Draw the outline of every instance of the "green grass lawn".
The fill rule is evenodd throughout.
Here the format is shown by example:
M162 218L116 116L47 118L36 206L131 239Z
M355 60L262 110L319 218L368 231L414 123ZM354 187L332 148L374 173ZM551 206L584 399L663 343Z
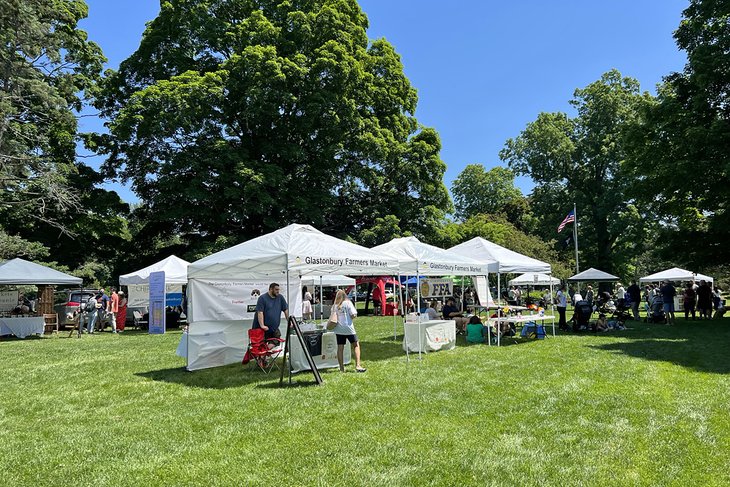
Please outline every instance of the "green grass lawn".
M333 485L362 486L385 485L730 485L730 321L679 323L672 327L631 323L628 331L606 334L564 335L542 341L524 341L499 348L462 343L453 351L434 353L407 363L399 341L393 342L392 318L360 318L356 324L361 337L366 374L325 371L323 386L310 386L311 375L297 375L294 386L278 389L278 378L236 365L190 373L183 369L184 361L173 354L181 332L156 337L130 331L119 337L108 333L80 339L61 337L0 341L0 484L5 485Z

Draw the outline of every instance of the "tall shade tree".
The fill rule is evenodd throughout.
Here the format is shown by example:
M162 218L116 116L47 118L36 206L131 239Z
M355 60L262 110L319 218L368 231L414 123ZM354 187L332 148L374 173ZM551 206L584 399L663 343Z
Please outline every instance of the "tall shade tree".
M508 214L511 207L519 208L524 198L521 192L514 184L515 175L510 169L498 166L486 171L482 164L468 164L456 178L452 187L452 191L457 218L464 220L478 214L496 214L501 213Z
M576 90L571 103L578 114L573 118L564 113L541 113L517 138L508 140L500 156L518 174L530 176L537 184L531 199L534 211L541 220L542 233L546 240L555 239L558 225L570 210L577 204L580 224L579 240L583 258L589 265L610 271L623 271L633 255L640 251L634 247L641 241L641 218L637 210L627 199L627 191L630 181L623 166L626 155L626 133L638 117L642 106L651 102L649 94L641 93L637 80L622 77L618 71L612 70L585 88Z
M108 168L130 182L147 207L149 232L182 232L207 242L258 235L293 221L310 223L338 236L354 235L376 224L376 219L393 214L408 230L452 207L442 180L446 165L440 160L440 139L433 129L421 127L414 116L418 95L404 74L400 58L390 44L382 39L369 42L366 32L369 22L355 0L177 0L161 2L161 12L147 27L139 49L109 76L97 104L109 121L110 135L97 137L98 149L108 154Z
M683 14L683 19L675 34L678 47L687 52L688 60L683 72L670 74L660 88L656 103L648 107L645 123L640 124L635 132L629 162L636 180L634 193L639 201L665 222L661 230L662 256L696 269L730 264L730 207L730 82L730 1L693 0Z
M12 219L46 219L49 211L68 208L75 200L73 192L68 190L67 178L76 173L75 150L78 141L76 112L80 110L94 82L100 75L104 59L98 46L87 40L87 34L77 27L79 21L87 16L88 9L83 0L0 0L0 225Z

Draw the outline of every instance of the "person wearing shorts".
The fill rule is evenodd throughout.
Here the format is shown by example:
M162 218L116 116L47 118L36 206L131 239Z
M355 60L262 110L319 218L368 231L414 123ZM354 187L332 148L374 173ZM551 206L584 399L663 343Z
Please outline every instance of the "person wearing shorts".
M353 320L357 315L356 309L343 290L338 290L333 305L333 312L337 317L337 324L334 330L337 341L337 357L340 371L344 372L344 348L348 340L353 347L357 372L365 372L366 370L361 364L361 353L360 344L354 326Z

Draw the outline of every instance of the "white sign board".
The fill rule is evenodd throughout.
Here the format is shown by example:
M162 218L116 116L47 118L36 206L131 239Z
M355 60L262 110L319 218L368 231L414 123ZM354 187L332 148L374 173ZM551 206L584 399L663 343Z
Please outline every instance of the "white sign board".
M453 294L453 281L450 279L432 279L421 279L421 296L425 298L431 298L433 297L438 298L452 296Z
M206 321L244 320L253 320L256 304L259 297L268 291L271 280L221 281L215 280L191 279L188 283L188 295L191 299L188 306L191 313L191 321L195 322ZM292 302L288 302L290 314L294 316L301 316L301 305L302 301L299 278L290 278L291 292L290 297ZM286 283L279 283L280 289L280 294L287 298Z
M145 308L149 306L149 293L150 289L149 284L132 284L127 286L128 290L128 308ZM182 297L182 284L165 284L166 294L166 305L171 306L175 306L180 305Z
M10 311L14 309L18 304L19 294L18 290L12 290L10 291L4 291L0 292L0 311Z

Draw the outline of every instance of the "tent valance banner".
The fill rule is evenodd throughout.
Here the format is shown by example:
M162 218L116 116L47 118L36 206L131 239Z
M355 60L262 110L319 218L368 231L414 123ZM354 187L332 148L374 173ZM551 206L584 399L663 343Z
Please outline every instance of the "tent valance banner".
M149 306L149 294L150 288L149 284L127 284L128 294L128 307L133 308L144 308ZM182 284L172 284L166 282L165 286L166 302L166 306L180 306L182 303Z
M453 281L450 279L439 279L428 278L421 280L421 296L425 298L439 298L448 297L453 295Z
M12 290L8 291L4 291L0 292L0 311L8 311L13 310L17 305L18 307L19 294L18 290Z

